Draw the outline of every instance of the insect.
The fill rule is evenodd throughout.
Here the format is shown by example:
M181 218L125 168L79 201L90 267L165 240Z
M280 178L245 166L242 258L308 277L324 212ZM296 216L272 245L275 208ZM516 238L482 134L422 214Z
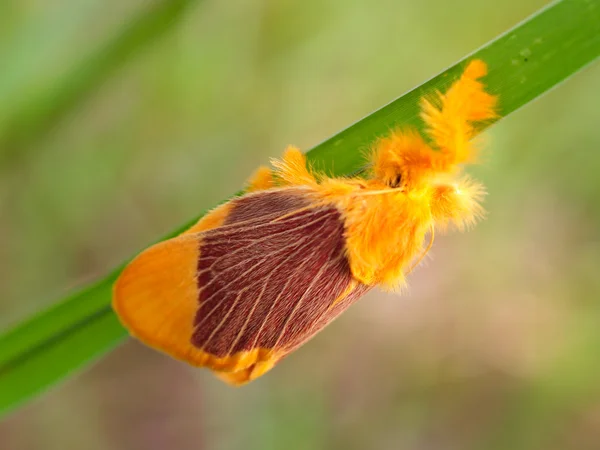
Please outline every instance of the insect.
M272 169L261 167L249 182L247 193L216 208L181 235L155 245L142 252L123 270L114 287L113 308L131 333L145 343L193 365L207 367L229 384L240 385L259 377L318 332L375 285L391 290L404 284L405 276L430 248L434 231L452 225L460 229L475 223L483 213L480 202L485 190L481 184L462 174L460 165L474 162L475 152L471 142L477 122L496 118L496 98L485 91L480 79L488 72L482 60L473 60L447 91L421 100L421 115L429 142L414 129L399 130L376 141L371 148L369 177L332 178L311 170L300 150L290 146L280 160L272 160Z

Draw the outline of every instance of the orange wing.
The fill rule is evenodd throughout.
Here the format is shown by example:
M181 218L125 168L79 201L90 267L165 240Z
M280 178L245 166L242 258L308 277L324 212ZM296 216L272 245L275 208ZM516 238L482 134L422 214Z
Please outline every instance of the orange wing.
M190 232L151 247L136 258L125 270L115 285L113 305L122 321L132 333L146 343L197 366L205 366L217 372L222 379L234 384L243 384L263 374L285 355L297 348L337 316L370 288L353 280L345 254L344 227L342 216L334 206L313 206L300 189L289 188L254 193L234 200L214 212L222 217L214 229L197 232L202 226L193 227Z

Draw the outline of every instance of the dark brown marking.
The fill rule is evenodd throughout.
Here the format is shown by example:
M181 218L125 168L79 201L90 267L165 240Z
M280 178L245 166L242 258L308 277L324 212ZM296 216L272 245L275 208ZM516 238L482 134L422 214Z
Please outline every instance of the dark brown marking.
M195 318L195 331L192 337L193 345L219 357L259 347L280 349L284 353L300 346L348 307L368 290L369 286L359 285L341 301L334 303L347 289L353 279L344 252L344 225L340 212L333 206L313 206L298 190L288 189L251 194L234 200L232 211L222 227L202 233L201 256L198 266L199 308Z

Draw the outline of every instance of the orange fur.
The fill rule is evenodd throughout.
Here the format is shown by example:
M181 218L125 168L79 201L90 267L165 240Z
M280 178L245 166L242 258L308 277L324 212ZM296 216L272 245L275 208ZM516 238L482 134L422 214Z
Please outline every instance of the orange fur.
M299 149L293 146L289 146L284 153L283 160L273 159L272 163L274 170L275 179L282 185L299 185L316 187L318 182L307 166L306 159Z
M404 283L404 277L412 261L423 254L423 243L428 232L436 227L444 231L450 223L460 229L473 224L484 214L479 203L485 193L482 185L461 175L459 164L474 161L474 150L470 142L475 133L474 122L496 118L496 98L485 91L483 85L478 79L487 73L486 64L478 59L470 62L461 77L444 93L437 93L437 105L424 98L421 103L423 119L426 125L426 132L436 147L431 148L417 131L412 129L396 131L376 142L372 150L372 176L367 179L328 178L320 174L314 174L307 168L304 156L299 150L292 147L287 150L282 159L274 162L274 177L286 185L294 185L312 188L315 201L337 206L344 216L346 232L346 251L353 275L357 281L370 285L379 284L388 289L395 289Z
M444 159L450 167L454 165L469 162L474 162L476 156L473 147L469 142L475 134L473 122L482 121L496 118L496 97L485 92L483 85L478 79L487 74L487 68L484 62L480 60L472 60L458 81L453 84L445 94L437 93L437 99L432 102L424 98L421 103L422 111L422 117L427 126L427 131L437 147L445 157ZM436 107L434 103L440 103L440 107Z
M274 187L275 185L272 172L268 167L260 166L256 171L247 184L247 191L250 192L267 189Z
M194 347L190 343L190 337L194 331L193 319L197 308L198 289L196 281L196 266L200 256L197 235L186 233L177 238L165 241L151 247L138 256L123 272L115 285L113 306L122 321L133 335L145 343L199 367L207 367L218 372L236 374L229 381L235 385L253 379L272 367L280 357L271 349L256 348L222 357L218 357ZM157 277L160 272L163 276Z
M475 122L495 118L496 98L485 92L483 85L478 79L486 74L486 66L481 60L470 61L461 77L444 93L439 93L432 100L421 99L422 117L426 126L426 137L411 129L396 131L374 143L371 154L371 172L368 178L333 178L317 173L308 166L304 155L296 147L288 147L281 159L272 161L273 170L261 166L248 183L248 191L285 189L310 200L308 210L320 205L336 206L344 221L345 252L353 279L332 306L342 301L360 284L377 285L390 289L402 286L406 276L430 248L423 248L427 233L431 232L430 243L435 229L445 230L450 224L461 230L477 221L484 214L480 203L485 191L481 184L461 174L459 164L474 162L474 149L470 141L475 133ZM275 344L272 348L253 347L249 350L218 357L195 346L190 340L195 330L194 319L199 307L198 264L205 231L224 226L233 208L229 202L216 208L180 236L150 247L129 264L114 286L113 307L131 333L147 344L194 365L208 367L222 380L237 386L252 380L271 369L289 351ZM218 327L208 329L214 334L220 331ZM285 219L285 214L272 221Z
M204 216L195 224L184 232L183 234L191 234L196 233L207 230L213 229L221 226L226 219L229 213L230 209L230 203L225 203L212 210Z

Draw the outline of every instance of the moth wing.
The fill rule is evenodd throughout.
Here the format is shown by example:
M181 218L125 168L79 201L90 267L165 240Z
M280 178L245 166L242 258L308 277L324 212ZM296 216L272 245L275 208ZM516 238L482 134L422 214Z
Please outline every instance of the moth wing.
M188 233L156 245L143 252L126 268L116 284L113 304L123 323L141 340L179 359L214 370L222 379L233 384L242 384L262 375L284 356L304 343L370 288L353 280L345 254L344 225L340 212L334 206L320 206L310 201L301 189L288 188L253 193L231 201L228 205L226 217L216 228L196 233Z
M202 356L199 350L191 346L189 336L194 332L193 319L198 308L198 298L199 292L196 281L197 266L200 255L199 251L202 240L201 234L187 234L153 245L135 258L123 271L115 284L113 292L113 308L126 328L136 337L146 344L166 352L179 359L190 361L200 361Z

